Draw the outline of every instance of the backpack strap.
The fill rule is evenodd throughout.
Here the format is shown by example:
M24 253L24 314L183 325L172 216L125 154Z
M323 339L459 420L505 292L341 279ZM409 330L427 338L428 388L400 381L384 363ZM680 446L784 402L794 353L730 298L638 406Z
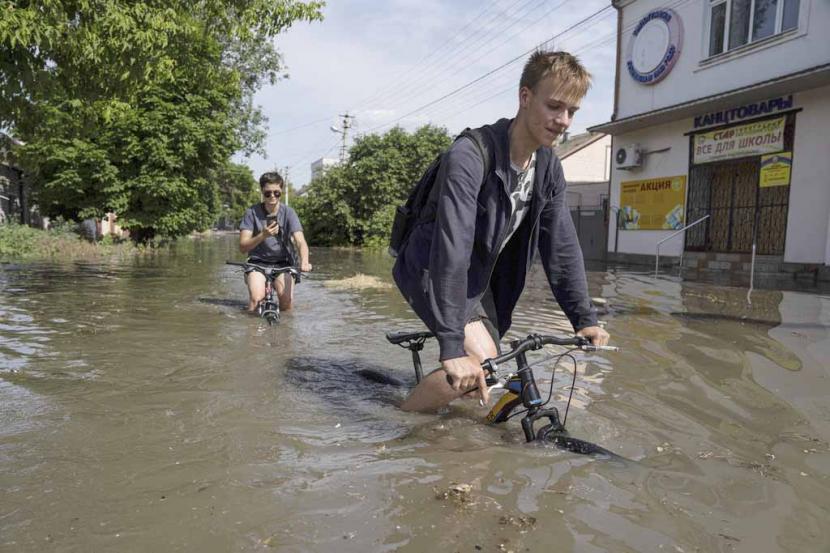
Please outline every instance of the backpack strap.
M482 128L466 128L458 137L466 136L471 139L477 148L482 159L484 168L483 177L483 183L487 179L492 168L493 158L494 154L489 133L485 132Z
M288 218L287 207L281 202L279 203L277 217L280 228L280 235L284 251L288 260L289 265L293 266L297 266L297 256L289 235L286 223Z
M493 162L493 157L494 153L491 144L491 140L488 134L480 128L471 129L467 128L456 137L456 141L463 137L468 137L475 145L483 162L483 171L482 184L485 182L491 171ZM437 203L438 195L440 191L440 186L432 186L429 192L429 200ZM434 220L435 214L430 212L428 220ZM434 170L437 171L437 163ZM441 156L446 155L446 152Z

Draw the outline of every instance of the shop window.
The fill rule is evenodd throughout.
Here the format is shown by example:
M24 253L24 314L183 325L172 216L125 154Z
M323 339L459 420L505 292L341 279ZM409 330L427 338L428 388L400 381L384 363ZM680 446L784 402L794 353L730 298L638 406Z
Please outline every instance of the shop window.
M709 56L713 56L777 34L797 28L800 0L710 0L708 18L709 24Z

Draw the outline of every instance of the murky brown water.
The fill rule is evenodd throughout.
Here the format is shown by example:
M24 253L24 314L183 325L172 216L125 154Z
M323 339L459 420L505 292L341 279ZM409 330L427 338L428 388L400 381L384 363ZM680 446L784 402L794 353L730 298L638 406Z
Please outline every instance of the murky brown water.
M634 273L591 273L592 294L608 299L607 326L623 353L584 358L568 423L571 434L597 443L632 460L624 465L523 443L517 420L495 428L478 423L479 408L467 402L440 416L405 414L393 407L403 389L368 383L353 371L372 366L411 381L408 352L385 343L384 331L417 326L395 289L323 285L362 274L389 283L390 260L383 255L346 251L314 250L315 275L298 287L295 313L285 315L276 332L238 310L245 292L240 275L223 261L238 258L232 237L181 243L172 253L113 263L24 264L0 266L0 551L409 551L814 552L830 550L830 374L830 299L816 294L757 291L747 307L744 290L678 282ZM513 336L548 329L559 320L539 272L521 302ZM451 484L470 484L470 493L455 496ZM557 384L566 384L566 371L557 372Z

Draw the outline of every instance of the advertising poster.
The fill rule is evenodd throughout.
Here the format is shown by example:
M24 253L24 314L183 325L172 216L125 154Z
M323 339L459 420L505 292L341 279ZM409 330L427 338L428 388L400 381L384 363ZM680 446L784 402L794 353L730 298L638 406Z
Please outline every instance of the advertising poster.
M784 137L785 117L776 118L694 135L694 163L698 164L757 155L779 152L784 149Z
M621 183L620 210L620 228L626 230L656 230L679 229L684 226L685 210L686 175L676 176L634 181L625 181Z
M761 188L779 186L788 186L790 182L792 162L792 152L782 152L777 154L766 155L761 157L760 175L759 182Z

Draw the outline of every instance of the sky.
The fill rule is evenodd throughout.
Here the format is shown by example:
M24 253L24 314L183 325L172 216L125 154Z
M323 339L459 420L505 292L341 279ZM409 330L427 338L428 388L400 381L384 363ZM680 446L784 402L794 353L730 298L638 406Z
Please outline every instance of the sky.
M572 134L609 120L612 113L616 48L616 12L606 0L328 0L322 22L298 23L274 40L285 65L286 78L259 91L255 99L268 119L265 146L267 155L236 159L250 167L256 177L268 170L288 168L289 181L301 188L310 180L310 164L321 157L338 158L342 136L329 127L342 128L342 114L354 115L347 145L358 135L385 132L397 124L410 132L427 123L447 128L451 134L516 115L518 83L524 62L535 48L566 50L577 55L594 77L593 84L570 129Z

